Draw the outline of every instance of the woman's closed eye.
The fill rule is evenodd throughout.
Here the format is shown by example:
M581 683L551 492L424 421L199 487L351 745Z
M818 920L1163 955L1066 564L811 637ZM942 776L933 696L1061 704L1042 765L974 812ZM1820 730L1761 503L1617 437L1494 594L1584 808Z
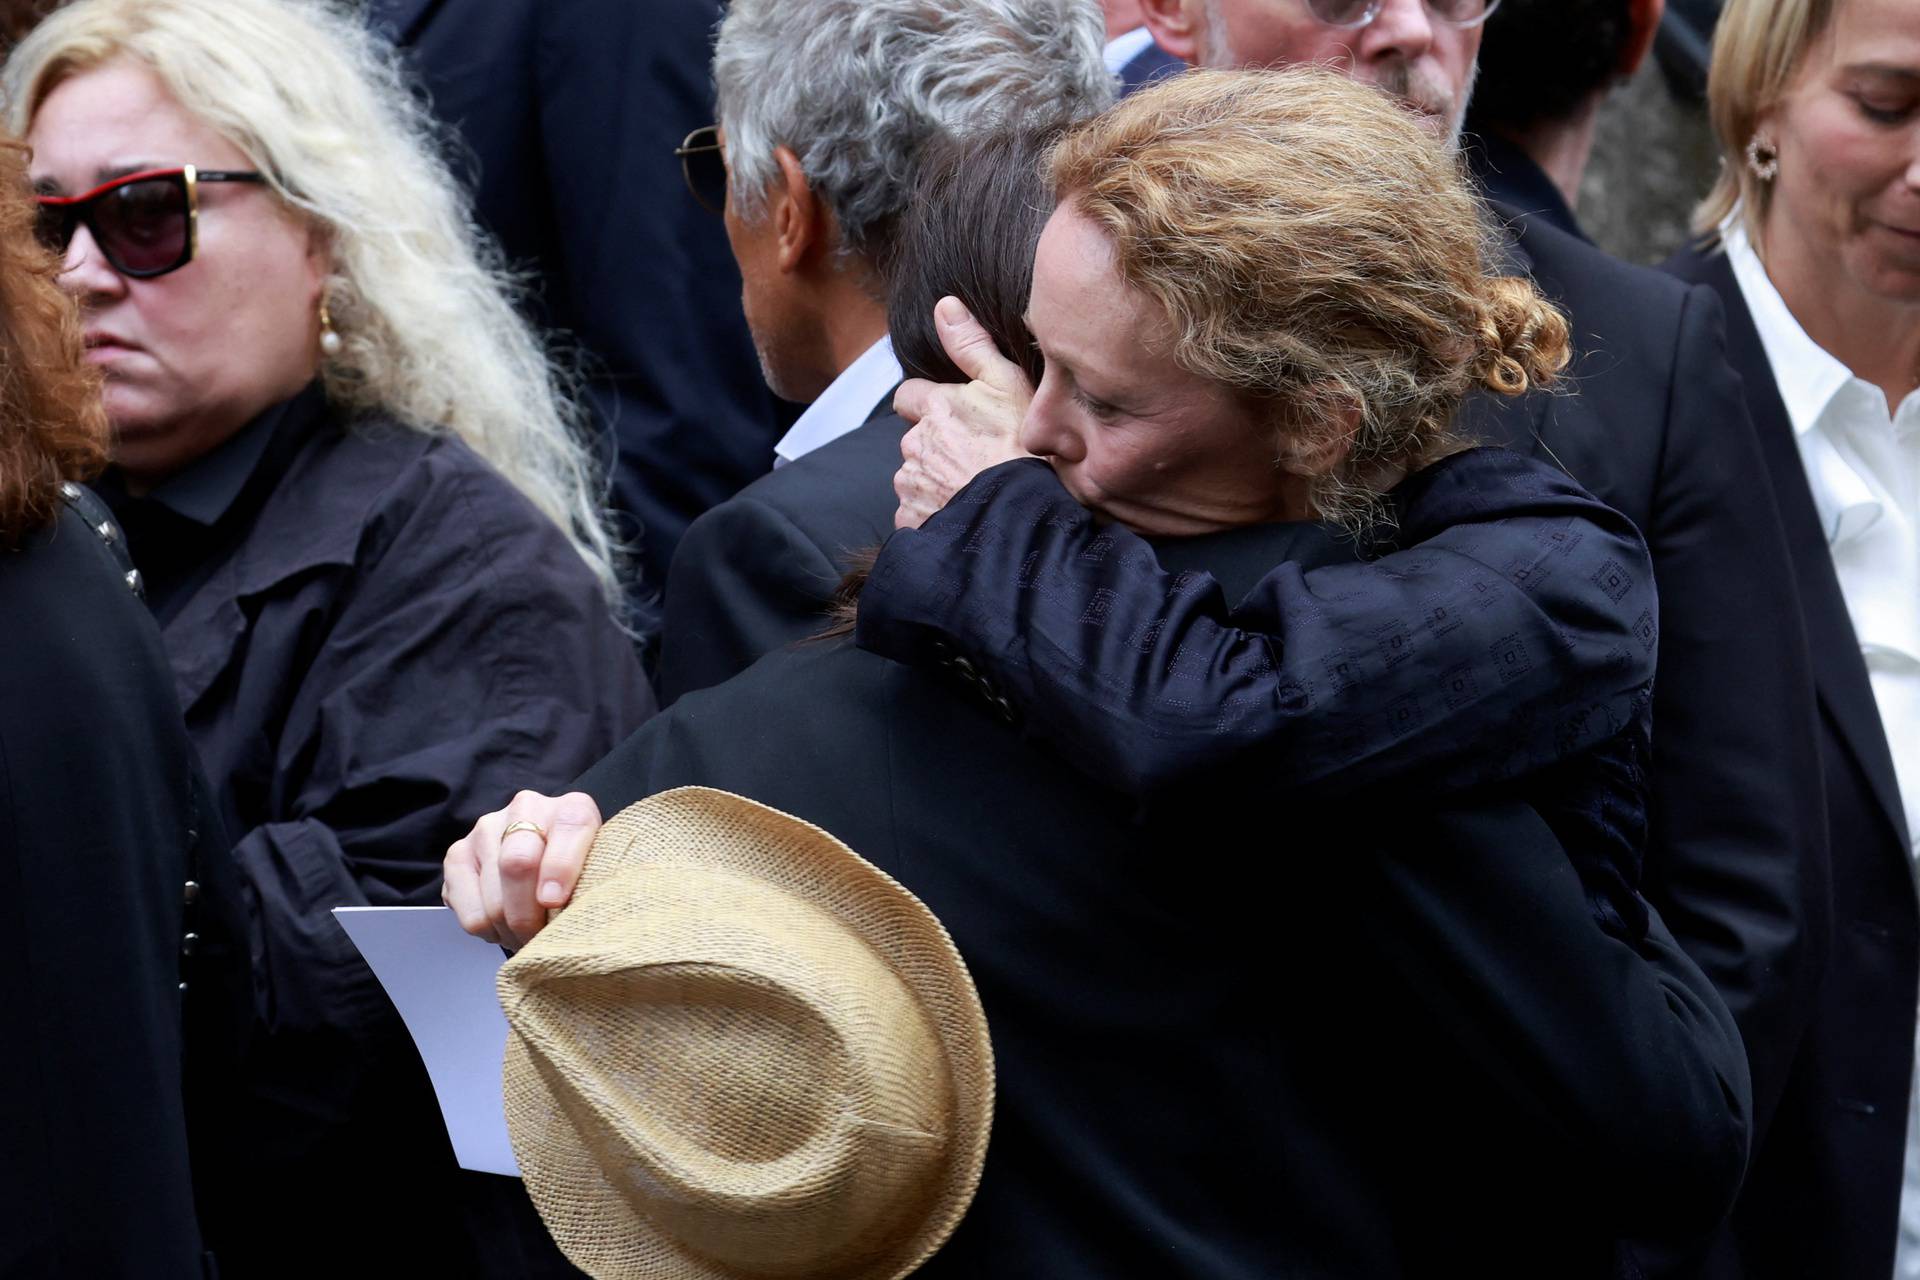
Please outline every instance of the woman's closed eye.
M1855 95L1854 100L1862 115L1871 122L1884 125L1897 125L1906 123L1914 116L1916 103L1912 98L1900 101Z
M1085 391L1076 386L1072 393L1074 398L1091 416L1103 422L1110 421L1121 413L1119 409L1111 404L1088 395Z

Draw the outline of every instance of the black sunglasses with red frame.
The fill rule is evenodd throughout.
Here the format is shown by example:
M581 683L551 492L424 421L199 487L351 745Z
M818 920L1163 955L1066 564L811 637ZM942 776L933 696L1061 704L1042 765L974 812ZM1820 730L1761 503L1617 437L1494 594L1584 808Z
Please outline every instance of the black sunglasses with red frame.
M74 196L39 194L35 236L53 253L64 256L77 226L84 224L109 264L124 276L145 279L167 274L192 262L197 248L198 184L208 182L264 183L267 179L257 171L210 171L188 165L172 168L146 170L119 177Z

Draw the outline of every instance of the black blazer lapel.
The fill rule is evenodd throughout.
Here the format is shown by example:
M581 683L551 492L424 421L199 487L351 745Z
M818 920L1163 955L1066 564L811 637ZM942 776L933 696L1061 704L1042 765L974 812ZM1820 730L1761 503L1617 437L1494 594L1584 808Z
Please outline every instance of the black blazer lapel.
M1726 312L1729 360L1743 377L1750 412L1773 485L1795 571L1819 698L1871 787L1903 849L1909 847L1895 771L1867 671L1833 565L1831 553L1810 492L1793 427L1777 386L1761 340L1725 254L1704 255L1690 249L1670 264L1677 275L1709 285L1720 295Z

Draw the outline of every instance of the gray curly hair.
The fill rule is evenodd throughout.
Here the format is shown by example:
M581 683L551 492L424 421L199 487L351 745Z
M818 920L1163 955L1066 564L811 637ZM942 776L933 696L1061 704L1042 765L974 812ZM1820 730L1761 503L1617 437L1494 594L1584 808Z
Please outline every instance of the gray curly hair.
M967 136L1037 116L1084 116L1107 106L1114 88L1103 62L1104 19L1098 0L734 0L719 29L713 67L735 208L749 219L761 214L766 190L779 176L774 150L782 144L794 151L813 189L835 215L841 249L878 262L911 188L916 158L924 143L936 136Z

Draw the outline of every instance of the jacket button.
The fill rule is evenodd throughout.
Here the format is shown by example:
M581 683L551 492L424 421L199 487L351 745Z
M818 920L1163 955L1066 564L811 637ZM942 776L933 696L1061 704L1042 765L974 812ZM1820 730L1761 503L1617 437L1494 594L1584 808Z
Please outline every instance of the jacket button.
M178 992L185 994L188 990L188 982L183 981L178 984Z
M138 597L144 597L144 582L139 570L129 570L123 577L129 589Z
M196 932L188 932L182 937L181 951L183 955L192 956L196 951L201 936Z
M119 532L116 526L110 521L103 521L96 526L96 532L105 544L111 545L118 539Z
M187 906L196 903L200 895L200 887L196 881L189 880L184 883L183 890L183 901Z
M60 492L67 501L76 501L82 495L79 487L71 482L63 482L60 486Z

